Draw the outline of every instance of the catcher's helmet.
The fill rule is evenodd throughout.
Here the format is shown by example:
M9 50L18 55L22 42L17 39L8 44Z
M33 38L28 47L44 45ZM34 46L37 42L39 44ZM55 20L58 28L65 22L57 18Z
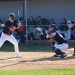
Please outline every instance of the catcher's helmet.
M12 19L15 19L15 14L14 13L10 13L8 16L8 17L12 17Z
M50 34L56 32L56 26L55 25L51 25L48 30L48 34Z

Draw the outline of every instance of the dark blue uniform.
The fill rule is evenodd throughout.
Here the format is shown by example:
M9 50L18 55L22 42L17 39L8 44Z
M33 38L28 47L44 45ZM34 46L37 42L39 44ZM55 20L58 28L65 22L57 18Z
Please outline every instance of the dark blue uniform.
M57 42L55 43L60 44L67 43L67 42L61 34L56 32L56 35L52 38Z
M48 34L47 37L48 39L48 36L50 36L54 37L50 39L52 39L56 42L55 43L54 47L52 47L53 51L58 55L62 55L59 57L64 58L65 56L65 52L62 52L67 49L68 49L68 45L67 42L61 34L57 32L54 32L49 35Z
M8 21L5 23L5 26L3 32L4 33L8 35L11 35L12 33L13 32L9 29L11 26L15 26L17 28L18 27L17 22L15 19L14 22L10 23L12 22Z

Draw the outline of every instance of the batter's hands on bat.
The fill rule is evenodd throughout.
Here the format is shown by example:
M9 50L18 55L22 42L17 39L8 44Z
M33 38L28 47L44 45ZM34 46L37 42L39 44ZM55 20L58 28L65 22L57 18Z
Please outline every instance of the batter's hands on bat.
M15 32L16 28L15 26L11 26L10 25L9 30L13 32L14 30Z

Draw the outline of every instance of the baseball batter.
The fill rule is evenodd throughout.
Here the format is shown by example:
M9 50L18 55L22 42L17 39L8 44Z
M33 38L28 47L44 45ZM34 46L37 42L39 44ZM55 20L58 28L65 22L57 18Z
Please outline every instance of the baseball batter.
M5 43L3 42L7 41L11 42L14 46L15 51L16 55L16 57L21 57L21 56L19 52L18 42L17 41L12 34L12 32L16 30L18 27L17 21L15 19L15 14L14 13L10 13L8 16L8 20L7 21L4 25L2 23L3 30L0 40L0 47Z

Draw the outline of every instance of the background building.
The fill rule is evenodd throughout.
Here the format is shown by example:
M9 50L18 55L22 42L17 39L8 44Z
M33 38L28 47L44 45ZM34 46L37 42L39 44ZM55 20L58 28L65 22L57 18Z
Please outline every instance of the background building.
M68 19L69 19L73 20L71 19L75 20L75 0L27 0L27 8L28 12L27 10L28 17L31 16L35 16L33 17L40 16L47 18L53 18L57 21L60 21L60 18L65 17ZM3 21L4 20L6 19L8 14L11 12L15 13L16 15L17 18L18 16L18 9L19 11L19 16L24 16L24 4L23 6L24 3L23 2L25 1L21 0L0 0L0 17Z

